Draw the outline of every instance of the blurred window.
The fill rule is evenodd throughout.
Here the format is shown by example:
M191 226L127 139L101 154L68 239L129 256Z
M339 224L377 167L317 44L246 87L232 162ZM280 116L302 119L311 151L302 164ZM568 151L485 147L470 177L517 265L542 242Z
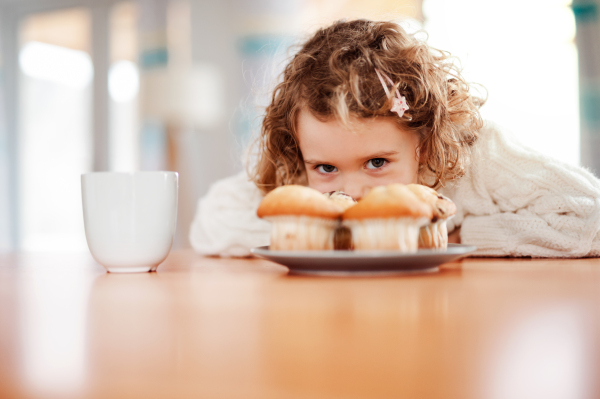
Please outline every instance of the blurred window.
M461 61L466 79L483 85L488 91L489 99L482 109L483 117L507 127L523 144L565 162L576 165L580 162L579 136L578 64L575 40L575 23L570 0L508 0L490 3L476 0L424 0L425 29L429 35L428 43L435 48L449 51Z
M10 170L9 141L6 126L5 91L2 57L0 51L0 220L4 221L0 225L0 251L6 251L12 249L11 230L10 195L11 195L10 184Z
M83 250L87 249L83 227L80 188L80 175L91 170L93 157L91 119L93 67L90 55L90 12L84 8L72 8L53 12L33 14L23 19L20 24L18 131L20 200L19 209L20 240L22 249L35 251L42 250Z
M109 19L110 39L110 65L108 78L109 104L109 166L112 171L129 171L138 170L140 166L139 141L139 104L138 97L140 82L139 72L137 62L138 48L137 25L138 13L137 4L132 1L116 3L112 8Z

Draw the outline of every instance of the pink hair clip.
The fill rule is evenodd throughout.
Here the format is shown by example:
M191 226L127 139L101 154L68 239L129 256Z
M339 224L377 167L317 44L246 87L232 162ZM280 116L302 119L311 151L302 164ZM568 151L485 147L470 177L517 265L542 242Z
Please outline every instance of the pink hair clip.
M405 97L400 95L398 88L395 91L396 96L393 99L393 103L392 107L390 111L397 113L399 117L402 117L405 111L409 109ZM380 73L376 67L374 72L376 72L388 98L391 96L387 85L383 79L384 76L393 87L394 83L385 73Z

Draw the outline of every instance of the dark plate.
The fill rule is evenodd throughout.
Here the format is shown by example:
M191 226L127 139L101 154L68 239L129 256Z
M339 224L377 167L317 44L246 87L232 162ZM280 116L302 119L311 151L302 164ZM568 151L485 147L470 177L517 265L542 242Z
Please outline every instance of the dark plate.
M412 272L436 271L439 265L456 260L477 249L476 247L462 244L449 244L447 250L443 251L435 250L420 250L416 253L407 254L396 251L271 251L268 246L253 248L251 251L255 256L273 261L289 268L291 273L326 275L367 275L394 274Z

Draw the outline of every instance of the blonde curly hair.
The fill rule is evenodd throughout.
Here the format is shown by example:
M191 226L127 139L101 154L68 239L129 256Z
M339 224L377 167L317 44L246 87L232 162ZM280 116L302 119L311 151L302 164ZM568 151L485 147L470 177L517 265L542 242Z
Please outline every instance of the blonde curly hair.
M276 86L262 123L261 133L258 139L258 162L251 176L256 185L265 193L281 185L306 183L306 173L297 138L297 118L302 109L308 110L319 120L334 118L349 126L351 116L362 118L395 117L400 128L416 132L420 137L418 150L420 157L419 180L435 188L463 175L469 161L471 149L483 124L478 110L484 101L470 93L470 87L448 53L430 48L425 42L408 33L397 23L363 20L340 21L319 30L302 46L284 69L282 82ZM406 99L410 108L401 118L391 112L392 99L388 98L374 68L388 75L395 84L390 93L397 88Z

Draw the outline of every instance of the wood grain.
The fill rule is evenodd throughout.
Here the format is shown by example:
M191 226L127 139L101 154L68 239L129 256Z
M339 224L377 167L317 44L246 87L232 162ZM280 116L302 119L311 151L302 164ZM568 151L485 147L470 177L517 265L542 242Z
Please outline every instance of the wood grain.
M505 259L469 259L444 265L439 273L379 278L317 278L289 276L286 268L263 260L203 258L189 251L173 252L156 273L109 275L87 255L49 254L0 254L0 398L426 398L600 398L600 259L557 260Z

